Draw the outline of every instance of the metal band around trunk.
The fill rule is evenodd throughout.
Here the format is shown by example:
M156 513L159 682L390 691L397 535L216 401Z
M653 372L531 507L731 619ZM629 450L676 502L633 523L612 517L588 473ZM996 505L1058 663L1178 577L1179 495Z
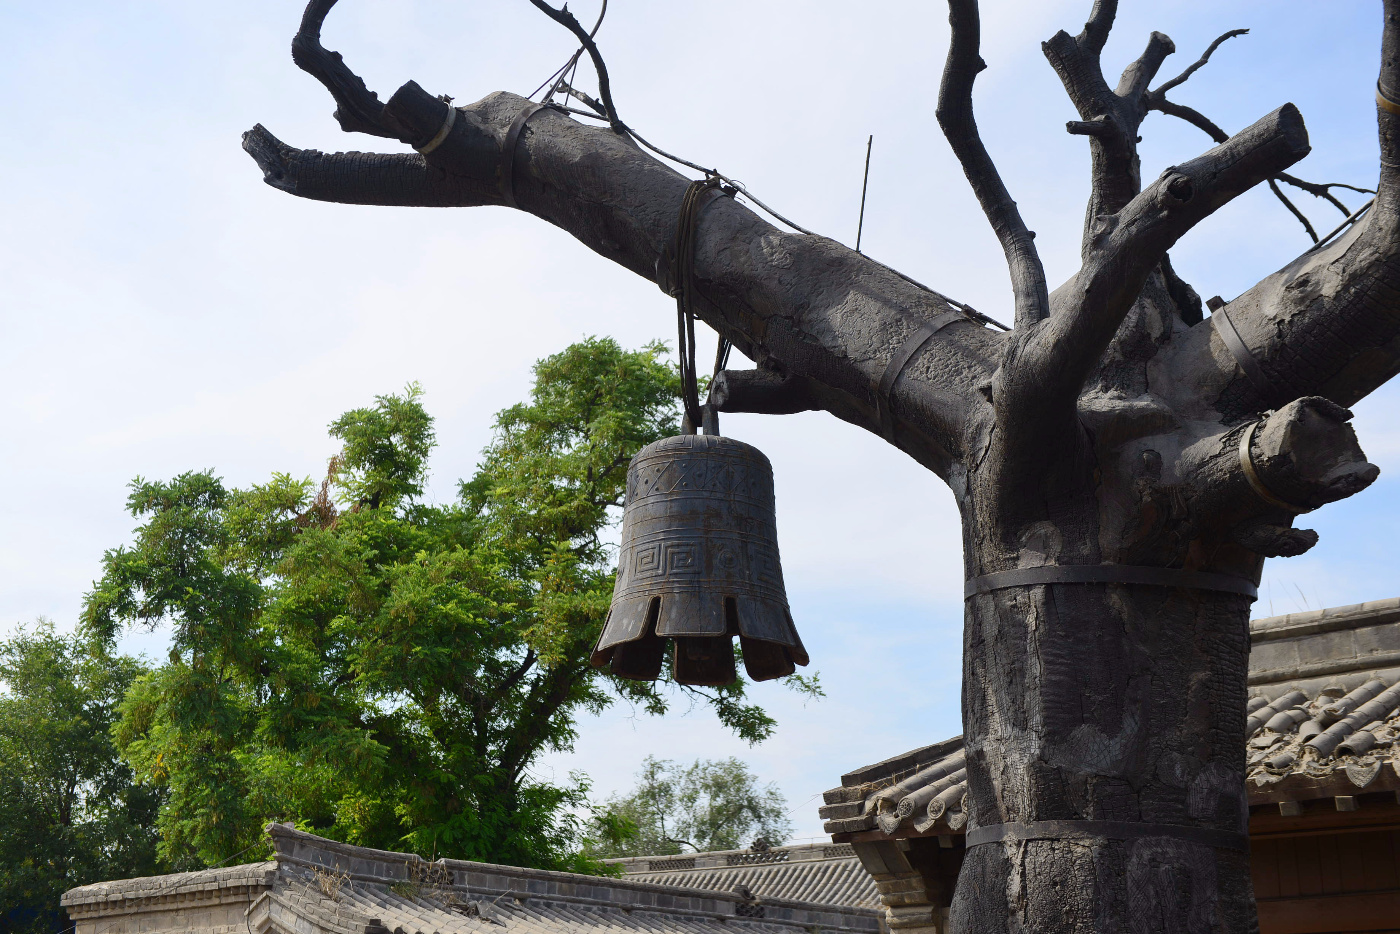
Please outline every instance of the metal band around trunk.
M894 425L889 403L889 395L899 376L919 349L938 331L959 320L970 320L962 311L949 311L921 325L899 347L888 363L875 389L877 411L883 436L889 441L894 442Z
M502 155L499 174L500 190L507 207L518 208L515 196L513 175L514 171L514 156L520 134L531 117L546 106L538 103L531 103L519 113L510 126L502 145Z
M1207 590L1231 593L1257 599L1257 587L1247 580L1227 574L1175 569L1108 564L1104 565L1071 565L1016 569L987 574L968 580L965 584L964 599L1006 588L1052 584L1129 584Z
M1217 332L1242 371L1258 391L1268 397L1273 395L1272 385L1238 332L1223 306L1212 313L1211 318Z
M1249 849L1249 837L1243 833L1180 825L1093 820L1050 820L1044 821L1002 823L973 829L966 834L965 842L966 848L1006 841L1015 842L1031 840L1090 840L1104 838L1125 840L1155 837L1168 837L1207 846L1244 851Z

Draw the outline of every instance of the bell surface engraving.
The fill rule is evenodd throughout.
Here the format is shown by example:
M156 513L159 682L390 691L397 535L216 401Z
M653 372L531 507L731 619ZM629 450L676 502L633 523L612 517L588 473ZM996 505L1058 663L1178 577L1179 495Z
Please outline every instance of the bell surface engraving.
M617 581L608 619L591 660L625 677L649 680L660 676L665 639L674 639L673 675L679 683L724 684L735 678L731 638L738 635L747 672L755 681L781 677L810 661L791 621L779 559L772 468L766 457L751 445L719 435L682 435L657 441L636 454L629 466Z

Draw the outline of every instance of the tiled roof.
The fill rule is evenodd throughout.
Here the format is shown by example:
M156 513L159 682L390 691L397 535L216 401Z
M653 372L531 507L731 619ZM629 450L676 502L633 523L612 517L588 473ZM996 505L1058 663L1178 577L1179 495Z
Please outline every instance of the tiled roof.
M207 898L250 890L259 892L271 887L278 867L273 861L150 877L143 877L90 884L68 890L61 898L62 907L99 910L106 905L126 904L159 899L178 899L199 896Z
M1400 733L1400 678L1394 674L1370 679L1348 691L1342 686L1327 686L1315 693L1292 689L1271 699L1261 695L1250 699L1247 781L1251 804L1277 800L1304 800L1318 797L1349 794L1356 790L1386 790L1400 786L1400 761L1396 757L1395 742Z
M127 880L70 890L62 901L85 931L103 930L120 916L125 930L164 930L176 911L179 930L193 934L233 934L246 928L250 934L534 934L644 932L664 934L798 934L798 929L831 931L835 934L878 934L878 912L868 908L814 905L797 900L693 889L635 881L443 859L429 863L414 855L375 850L330 841L275 824L268 830L277 851L276 862L180 875Z
M1252 621L1247 734L1247 786L1250 805L1352 795L1364 792L1400 790L1400 598ZM876 830L899 837L964 831L966 782L962 737L956 737L843 775L841 787L826 791L820 812L828 834L845 834Z
M841 787L826 792L819 813L826 821L824 828L827 833L838 834L878 829L892 835L962 832L967 820L965 808L966 777L962 736L920 748L843 776Z
M721 851L691 854L675 857L640 857L614 861L624 866L625 879L666 885L734 892L742 887L761 899L788 899L816 904L857 906L874 909L880 906L878 891L874 881L847 845L816 845L808 846L776 847L763 852L746 851Z
M735 893L706 891L642 882L442 859L429 864L415 856L377 851L328 841L276 825L271 831L278 850L280 881L269 899L268 915L278 933L312 930L329 934L376 934L374 919L388 932L488 933L500 927L502 934L551 934L606 929L703 934L740 930L789 932L795 927L873 934L878 930L876 911L838 906L816 906L793 900L768 898L758 901Z

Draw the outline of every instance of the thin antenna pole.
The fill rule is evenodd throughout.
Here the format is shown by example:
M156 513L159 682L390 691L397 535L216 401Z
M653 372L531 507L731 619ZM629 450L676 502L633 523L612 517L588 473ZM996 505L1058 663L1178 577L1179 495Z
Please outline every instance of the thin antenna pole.
M873 133L868 140L860 210L857 240L855 249L859 253L863 229L863 223L870 166L871 151L873 146Z

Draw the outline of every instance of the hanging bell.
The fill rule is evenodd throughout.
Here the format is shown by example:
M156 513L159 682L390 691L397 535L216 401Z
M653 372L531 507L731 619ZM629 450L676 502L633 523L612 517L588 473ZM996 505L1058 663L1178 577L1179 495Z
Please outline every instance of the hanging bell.
M791 620L779 561L772 468L766 457L753 446L716 434L687 434L658 440L641 450L629 463L617 579L608 619L591 657L592 664L629 679L652 680L659 678L667 638L674 643L672 675L679 684L712 685L730 684L737 678L731 637L739 636L746 673L756 682L785 676L810 661Z

